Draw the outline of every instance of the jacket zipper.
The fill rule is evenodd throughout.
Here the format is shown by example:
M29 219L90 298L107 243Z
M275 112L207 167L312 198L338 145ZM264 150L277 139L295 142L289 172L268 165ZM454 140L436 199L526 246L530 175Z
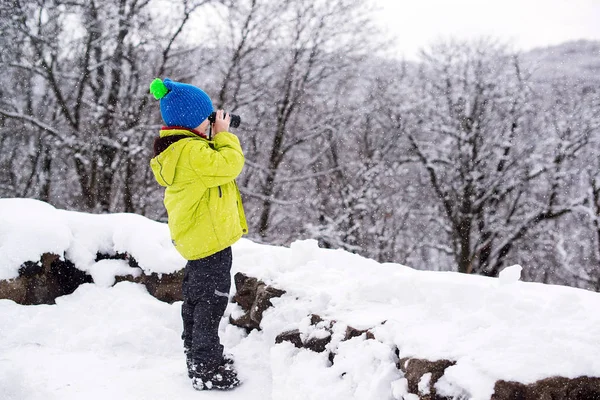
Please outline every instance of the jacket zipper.
M218 186L219 193L219 197L222 198L222 190L221 186Z

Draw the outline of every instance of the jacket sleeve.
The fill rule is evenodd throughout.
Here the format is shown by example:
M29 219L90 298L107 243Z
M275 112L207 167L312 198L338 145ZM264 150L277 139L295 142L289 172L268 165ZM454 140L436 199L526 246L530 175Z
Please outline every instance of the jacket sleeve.
M243 168L245 160L243 152L238 138L234 134L227 132L222 132L215 136L213 149L204 142L195 141L191 141L189 157L191 167L194 169L206 187L214 187L222 185L235 179L241 172Z

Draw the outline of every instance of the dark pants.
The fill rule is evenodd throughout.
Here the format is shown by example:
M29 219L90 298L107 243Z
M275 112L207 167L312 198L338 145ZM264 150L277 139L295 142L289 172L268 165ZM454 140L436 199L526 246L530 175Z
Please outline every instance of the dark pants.
M206 367L217 365L222 361L223 347L220 343L218 333L219 323L224 313L228 303L228 297L231 281L230 271L232 263L232 255L231 246L213 255L201 259L188 261L185 268L182 290L183 294L182 316L183 320L183 338L185 350L196 365L202 364Z

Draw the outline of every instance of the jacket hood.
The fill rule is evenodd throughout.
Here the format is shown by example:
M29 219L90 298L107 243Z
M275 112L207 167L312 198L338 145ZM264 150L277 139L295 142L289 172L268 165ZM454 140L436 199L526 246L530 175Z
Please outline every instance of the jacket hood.
M152 170L157 181L160 185L164 187L172 185L174 181L176 166L181 154L181 148L176 151L175 147L171 147L169 150L162 153L152 159L150 163Z
M163 128L160 133L160 136L155 139L154 146L154 153L155 157L151 159L150 164L155 177L157 181L160 185L165 187L173 184L175 175L176 167L183 150L184 146L172 146L180 140L198 138L198 135L191 131L184 128L175 127L177 128Z

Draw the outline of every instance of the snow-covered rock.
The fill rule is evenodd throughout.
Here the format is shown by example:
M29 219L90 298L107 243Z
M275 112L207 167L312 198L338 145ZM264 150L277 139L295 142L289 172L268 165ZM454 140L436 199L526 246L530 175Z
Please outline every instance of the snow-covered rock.
M0 298L8 298L23 304L53 304L56 297L72 293L80 284L92 282L105 286L112 286L116 281L129 280L146 285L151 294L162 300L169 301L181 300L181 271L186 262L172 246L167 225L153 221L139 215L124 214L97 215L56 209L48 204L33 199L0 199Z
M39 261L43 253L63 254L72 241L72 234L64 218L65 214L60 212L50 205L40 201L29 199L0 199L0 280L12 279L18 277L20 268L26 261Z
M133 214L119 214L99 215L59 210L46 203L31 199L0 199L0 280L18 278L21 265L28 261L37 262L45 253L63 256L73 263L77 269L88 273L95 266L98 254L128 254L134 259L145 274L169 274L180 270L185 266L185 261L172 246L167 225Z

